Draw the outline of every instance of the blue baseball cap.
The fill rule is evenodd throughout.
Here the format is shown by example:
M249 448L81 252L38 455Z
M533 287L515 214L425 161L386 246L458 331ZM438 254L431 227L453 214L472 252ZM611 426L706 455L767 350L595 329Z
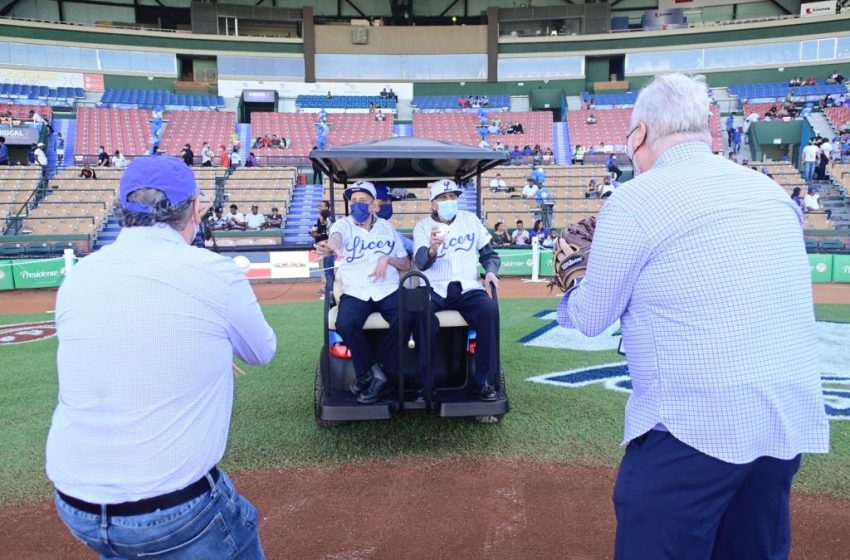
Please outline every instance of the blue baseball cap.
M377 200L392 200L392 197L387 186L383 185L375 185L376 195Z
M122 207L132 212L145 213L151 213L153 208L144 204L128 202L127 197L135 191L146 188L151 188L163 191L170 204L174 206L197 196L203 196L203 192L199 189L193 171L178 157L149 156L135 158L126 169L120 181L118 196Z

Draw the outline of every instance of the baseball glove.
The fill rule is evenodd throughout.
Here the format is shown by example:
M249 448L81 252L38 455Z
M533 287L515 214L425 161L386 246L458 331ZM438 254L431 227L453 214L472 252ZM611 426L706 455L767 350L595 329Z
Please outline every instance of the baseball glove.
M587 267L590 251L596 225L595 216L580 221L564 229L553 248L553 261L555 277L549 282L550 288L557 285L564 293L572 286L574 281L583 277Z

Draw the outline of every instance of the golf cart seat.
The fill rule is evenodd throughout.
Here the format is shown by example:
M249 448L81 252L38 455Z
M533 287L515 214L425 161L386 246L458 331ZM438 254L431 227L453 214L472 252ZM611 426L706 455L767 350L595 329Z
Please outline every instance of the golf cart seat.
M441 328L460 327L464 327L468 326L460 313L453 310L439 311L436 315ZM380 314L375 312L370 314L364 326L364 330L379 330L388 329L389 325ZM338 273L334 280L333 292L335 301L339 302L343 294L342 289L342 282ZM339 306L336 305L328 311L328 326L329 330L335 330L335 324L338 313ZM410 280L418 285L418 279L416 278Z

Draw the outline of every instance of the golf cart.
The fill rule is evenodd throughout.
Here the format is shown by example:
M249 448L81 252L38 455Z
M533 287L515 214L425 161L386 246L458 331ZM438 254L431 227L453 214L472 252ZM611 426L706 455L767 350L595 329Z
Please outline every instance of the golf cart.
M400 411L418 410L444 417L471 417L480 422L497 423L510 410L501 366L493 383L498 397L493 401L482 401L472 391L476 343L476 335L457 311L438 311L439 331L435 339L417 340L399 330L399 366L395 386L373 404L360 404L349 388L356 376L348 347L335 329L339 301L342 294L341 281L337 279L326 284L323 310L324 336L315 382L315 419L320 426L329 427L352 421L388 419ZM473 177L477 178L476 214L481 217L481 173L507 161L507 154L464 145L411 137L399 137L386 140L359 143L311 151L310 159L330 180L330 204L335 209L335 201L350 183L361 180L408 188L410 192L426 193L425 184L440 178L453 178L460 186ZM398 296L400 318L410 311L424 322L424 332L431 332L430 285L426 276L418 271L413 270L400 278ZM389 326L379 313L371 313L364 326L369 342L377 347L384 339ZM430 366L420 366L419 352L430 357ZM423 378L431 390L421 391ZM495 286L490 286L492 297L497 298ZM344 200L346 216L348 212L348 202Z

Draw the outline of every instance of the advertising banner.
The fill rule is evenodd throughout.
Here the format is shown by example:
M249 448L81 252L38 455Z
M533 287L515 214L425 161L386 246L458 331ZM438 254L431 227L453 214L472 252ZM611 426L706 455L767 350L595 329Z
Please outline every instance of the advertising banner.
M20 126L22 127L6 128L1 128L0 136L4 136L6 140L6 144L15 146L22 145L28 146L38 142L40 133L38 129L32 126Z
M52 258L54 259L31 260L12 263L12 267L15 289L42 288L57 287L61 285L65 275L65 263L64 258Z
M11 261L5 260L0 262L0 291L14 289L13 273L11 263Z
M29 70L9 68L0 68L0 83L44 85L50 88L67 87L84 87L83 77L83 73L45 71L37 70ZM49 61L45 61L45 65L49 65Z
M801 3L800 8L800 17L812 17L830 15L836 14L836 1L834 0L829 1L824 1Z
M808 254L810 264L812 280L813 283L827 283L832 281L833 273L833 255L819 254Z
M103 74L95 73L87 73L83 75L84 87L87 91L100 92L105 92L104 76Z
M833 255L832 282L845 283L850 283L850 255Z

